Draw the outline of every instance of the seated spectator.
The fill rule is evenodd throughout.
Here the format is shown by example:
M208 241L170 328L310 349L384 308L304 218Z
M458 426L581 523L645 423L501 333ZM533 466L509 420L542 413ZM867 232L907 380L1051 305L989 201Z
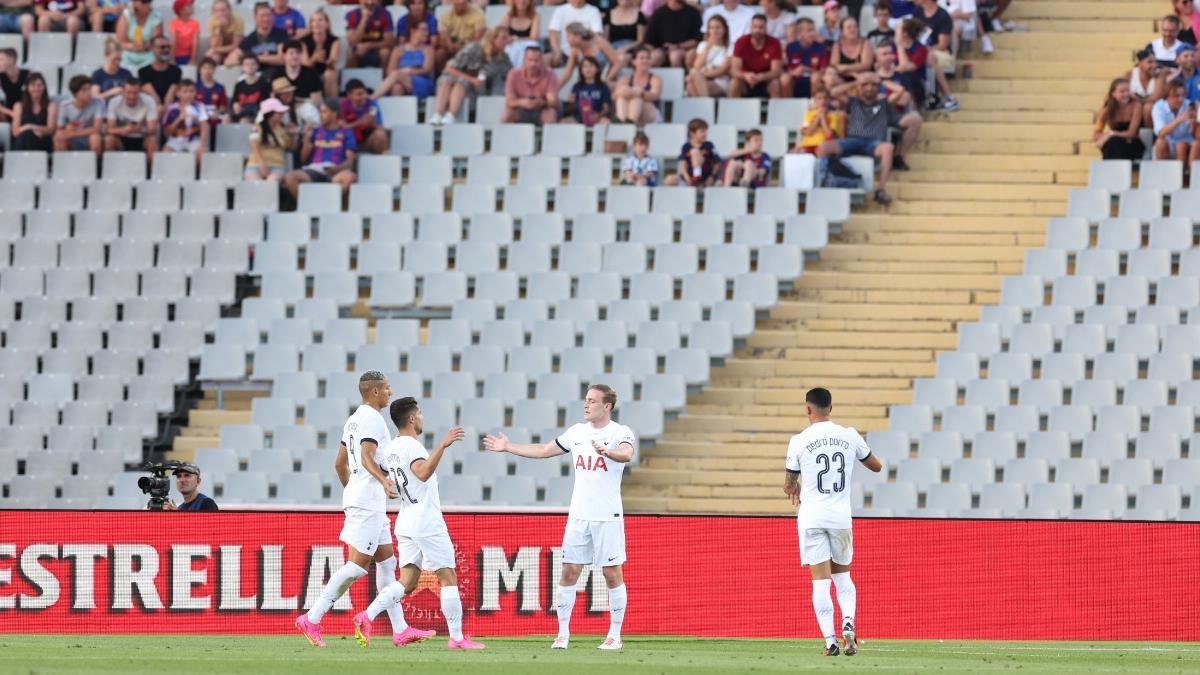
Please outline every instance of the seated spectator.
M37 18L37 32L67 32L73 36L79 32L83 25L83 19L86 8L85 2L81 0L37 0L35 7L35 14Z
M540 34L540 18L537 12L534 0L511 0L507 3L509 8L507 13L501 19L499 25L507 29L511 37L515 40L537 40Z
M829 67L836 73L837 77L833 85L852 80L860 73L872 71L874 64L874 53L870 43L860 36L857 19L847 16L842 19L839 25L839 39L833 43Z
M229 0L214 0L208 22L209 47L204 56L228 67L240 66L241 56L235 52L245 32L244 23L241 18L232 12Z
M378 0L362 0L360 6L350 11L345 17L348 51L346 65L350 67L381 67L386 63L394 42L394 28L389 14Z
M298 10L289 6L288 0L272 0L271 9L274 28L283 31L289 38L297 39L305 33L306 23L303 14Z
M798 17L792 10L788 0L761 0L762 12L767 17L767 34L779 40L782 45L786 45L795 39L795 25Z
M302 46L300 42L295 40L288 40L283 47L283 65L269 72L268 78L272 81L283 77L295 90L295 96L304 101L314 96L320 97L325 85L315 70L302 64Z
M1161 37L1154 40L1146 46L1153 51L1158 66L1170 69L1176 68L1176 57L1186 44L1178 40L1178 35L1180 31L1180 21L1175 15L1167 15L1160 22ZM39 30L41 25L39 21Z
M28 42L34 30L36 21L33 13L34 0L0 0L0 34L21 33L24 41ZM10 100L9 105L16 103Z
M205 107L211 125L215 125L228 114L229 98L224 85L215 80L216 64L207 58L201 61L198 67L198 79L196 83L197 101Z
M907 87L907 83L910 78L909 74L901 73L897 70L896 50L893 43L886 43L876 50L875 68L874 72L880 79L887 92L887 100L899 111L906 111L915 106L916 100Z
M603 19L599 10L585 0L570 0L565 4L559 5L554 11L549 24L549 41L550 45L549 66L556 67L563 65L566 61L566 53L568 42L568 28L573 24L580 24L592 33L600 33L604 32Z
M198 162L208 145L209 131L208 116L205 106L197 102L195 82L189 79L184 79L178 84L177 99L166 107L162 120L162 129L165 140L163 150L170 152L193 152Z
M717 97L726 95L729 89L732 50L725 18L719 14L709 18L705 39L697 48L690 72L686 81L686 92L688 96L705 97Z
M784 95L799 98L809 98L822 87L822 76L829 64L830 58L829 46L817 40L816 26L810 18L800 18L796 24L796 41L787 44L785 69L781 79L781 88Z
M700 12L684 0L666 0L664 4L651 14L646 28L646 44L653 48L652 55L652 66L656 67L667 66L675 68L685 68L688 53L698 45L703 21Z
M604 18L606 38L622 60L613 67L622 68L628 65L633 47L644 43L648 20L645 14L640 11L638 0L618 0L616 5L612 7ZM529 0L518 0L523 3Z
M1174 78L1184 85L1186 101L1190 104L1200 103L1200 73L1196 66L1196 50L1190 47L1179 52L1177 60L1179 74Z
M750 25L752 20L758 12L756 8L742 4L740 0L720 0L707 8L704 12L702 19L702 31L708 26L708 20L714 16L720 16L725 19L728 30L730 43L735 44L744 36L750 32Z
M557 102L558 82L554 72L542 64L542 53L537 47L531 46L526 49L522 66L511 70L507 76L505 88L505 111L502 120L507 123L547 124L557 122Z
M896 69L901 82L919 107L926 101L925 75L928 71L928 50L918 39L923 27L918 19L906 19L901 22L897 35L896 50L897 64Z
M68 85L71 96L58 106L57 127L54 137L54 146L56 151L90 151L99 155L103 149L101 131L104 118L104 101L92 95L92 81L87 75L77 75L72 77Z
M509 38L508 30L500 25L489 30L482 40L470 43L461 49L447 64L437 83L435 112L429 123L436 125L453 123L465 99L475 97L487 91L489 80L494 91L506 89L506 80L513 66L506 51ZM541 54L535 44L530 46Z
M296 138L287 128L284 118L287 108L279 100L271 98L263 102L257 115L255 130L249 135L250 152L243 176L244 180L252 182L263 181L282 182L287 173L288 155L295 150Z
M781 81L782 71L782 47L778 40L766 34L766 17L760 14L755 16L751 23L750 32L734 43L729 94L730 98L750 97L755 98L782 97Z
M1196 116L1196 108L1185 103L1183 85L1175 81L1167 84L1165 97L1154 104L1152 111L1153 127L1156 138L1154 151L1155 159L1160 160L1176 159L1180 160L1197 159L1197 153L1193 151L1193 126Z
M182 81L182 70L173 63L170 42L164 37L160 35L154 39L152 43L155 59L151 64L142 68L138 72L138 79L143 82L143 90L154 97L156 105L161 109L173 102L176 95L176 86Z
M89 18L90 30L95 33L106 32L113 32L121 14L126 8L128 4L127 0L87 0L87 11Z
M16 50L11 47L0 48L0 94L3 94L3 101L0 101L0 122L6 121L13 122L13 108L22 98L27 80L30 75L29 71L18 66L19 58Z
M617 123L628 123L640 126L658 121L661 117L659 106L662 94L662 79L651 71L651 53L647 47L638 47L633 52L633 70L628 79L624 79L617 84L614 94L614 106Z
M302 142L300 153L302 168L287 173L284 179L284 186L294 199L298 198L300 185L309 182L324 183L331 182L339 185L345 194L356 180L354 169L357 148L353 131L339 125L338 116L340 102L335 98L322 99L319 109L320 125L315 127L307 127Z
M419 21L411 27L403 45L392 50L385 78L374 92L376 98L384 96L415 96L420 99L426 99L434 93L433 69L434 63L434 52L426 24Z
M238 43L238 46L228 59L235 63L239 61L242 54L253 54L264 67L277 67L283 64L283 46L288 40L287 33L273 26L273 16L270 6L264 2L255 3L254 15L255 29L249 33ZM365 0L369 2L379 0ZM390 28L390 18L388 24ZM233 54L237 54L236 59Z
M164 29L162 19L158 12L151 8L150 0L132 0L131 4L123 11L117 24L116 35L123 51L121 65L135 74L155 61L154 40L163 36ZM170 60L170 42L167 40L168 60Z
M1197 47L1197 38L1200 34L1200 11L1195 11L1195 4L1193 0L1173 0L1173 11L1179 21L1180 29L1177 39Z
M1136 54L1136 63L1129 76L1130 91L1141 104L1143 113L1143 126L1153 126L1153 122L1151 112L1155 103L1161 99L1165 92L1168 69L1158 65L1152 49L1146 48Z
M601 35L592 31L581 23L573 23L568 26L566 31L569 56L564 66L564 72L573 72L583 58L592 58L600 67L603 79L612 79L619 73L618 65L620 58L605 38ZM604 76L607 69L607 77Z
M343 126L354 133L357 149L374 154L386 153L388 146L388 137L383 125L382 114L377 102L370 97L366 86L361 80L353 79L346 84L346 95L340 102L339 120Z
M287 109L283 115L285 123L290 131L297 134L306 125L313 127L320 126L319 106L321 98L298 100L295 95L295 87L290 84L286 78L275 78L271 83L270 95L280 101Z
M837 0L827 0L823 5L823 20L822 24L818 29L818 37L821 42L831 45L840 37L839 25L842 15L842 7Z
M438 24L436 16L430 11L427 0L409 0L403 4L407 7L408 12L396 20L395 36L398 41L407 41L411 28L418 23L425 24L428 36L436 42L438 34Z
M657 185L660 170L658 160L649 155L649 137L643 132L639 131L634 136L632 146L632 152L622 160L620 184L653 187Z
M610 89L600 76L600 65L592 56L585 56L579 61L577 82L573 85L570 107L572 117L575 121L590 127L596 124L607 124L612 113L612 98Z
M145 152L148 158L152 157L157 147L157 110L151 97L142 91L140 82L135 78L124 82L121 96L113 99L108 103L107 120L107 133L104 139L106 151Z
M766 187L769 183L772 165L770 156L762 151L763 139L762 131L754 128L746 133L745 145L731 154L725 159L724 186L737 186L751 188Z
M301 64L313 69L322 79L324 96L335 96L339 87L337 70L341 48L339 39L331 33L331 26L328 16L323 9L317 9L312 14L309 21L310 31L300 40L303 50Z
M176 16L168 25L167 33L173 45L173 54L177 65L189 65L195 63L199 56L200 24L194 19L194 0L175 0L173 7Z
M938 0L939 4L950 16L954 23L954 27L951 37L951 52L957 56L960 52L961 42L973 42L979 35L983 37L981 48L984 54L993 53L992 45L982 27L977 10L976 0Z
M875 26L867 35L867 40L873 48L877 48L882 44L895 41L895 32L891 26L891 16L892 8L889 0L879 0L874 4L873 13L875 21Z
M921 19L926 26L928 35L924 43L929 50L928 65L932 72L940 98L932 107L946 111L956 111L961 106L951 92L945 74L956 70L955 56L950 52L950 40L953 29L953 22L947 12L936 4L936 0L916 0L916 17Z
M96 97L106 100L121 95L124 83L134 77L132 72L120 66L122 58L122 52L119 42L115 39L110 37L105 41L104 58L104 65L92 72L93 93Z
M676 175L667 177L666 184L672 186L679 185L697 187L713 186L720 179L719 172L721 160L713 144L707 140L708 124L703 119L695 118L688 123L688 139L683 145L678 159Z
M50 152L53 148L53 143L57 120L57 104L52 101L48 94L48 88L43 75L38 72L31 72L27 78L24 92L12 110L13 124L11 128L12 143L11 150L20 151L39 151Z
M1104 159L1120 159L1137 161L1142 158L1145 148L1139 136L1142 117L1140 104L1131 93L1128 80L1119 78L1113 80L1106 96L1103 106L1098 113L1093 138L1095 145L1100 148Z
M232 122L245 122L252 121L256 118L260 104L270 96L270 87L266 80L261 74L258 61L252 54L247 54L242 57L241 67L242 76L234 87L230 104L230 116Z
M438 31L442 61L448 60L464 46L481 38L487 30L486 18L482 10L465 0L451 0L450 6L438 16Z
M829 104L830 100L827 91L819 90L812 95L809 108L805 112L803 124L798 133L800 141L792 148L792 152L815 154L824 142L844 137L845 133L845 115L840 111L830 109Z

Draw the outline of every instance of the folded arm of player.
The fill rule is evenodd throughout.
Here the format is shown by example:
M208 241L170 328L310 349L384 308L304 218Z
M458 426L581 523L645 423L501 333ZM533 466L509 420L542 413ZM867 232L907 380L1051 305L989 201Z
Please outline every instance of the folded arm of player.
M485 435L483 442L484 448L489 451L504 452L527 458L548 458L562 455L565 450L559 446L556 440L541 444L519 444L511 442L505 434L501 433L497 435Z
M445 450L451 445L466 436L462 427L452 427L441 441L430 454L429 459L416 459L410 465L413 475L422 482L427 481L435 472L443 456Z
M398 488L385 471L380 468L375 460L375 454L377 450L377 443L370 441L361 441L360 446L362 454L361 461L363 468L383 486L389 499L395 499L399 497ZM340 453L345 451L344 445Z
M632 444L628 442L621 442L616 449L610 450L593 440L592 445L597 454L620 463L627 463L632 460L635 450Z
M792 504L796 506L800 505L800 488L799 484L800 472L786 469L783 490L785 495L788 496Z
M350 477L348 451L345 444L341 442L335 462L335 469L343 488L347 486Z

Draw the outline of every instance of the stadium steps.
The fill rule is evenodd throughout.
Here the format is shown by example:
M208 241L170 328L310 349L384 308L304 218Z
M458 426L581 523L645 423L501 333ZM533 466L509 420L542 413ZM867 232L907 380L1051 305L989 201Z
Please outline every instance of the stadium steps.
M265 392L247 391L224 391L223 409L216 409L216 391L206 391L204 398L188 413L188 423L173 440L172 451L168 458L184 461L193 461L196 449L218 447L221 427L227 424L248 424L251 420L251 401L255 396L265 395Z

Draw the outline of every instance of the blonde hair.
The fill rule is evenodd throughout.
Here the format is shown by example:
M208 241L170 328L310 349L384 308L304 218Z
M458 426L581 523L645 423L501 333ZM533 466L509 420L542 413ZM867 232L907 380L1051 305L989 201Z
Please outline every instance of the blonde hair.
M507 33L508 29L500 24L487 30L481 41L481 46L483 51L485 64L490 63L497 53L494 45L497 36L502 33Z
M122 49L120 43L113 37L109 37L105 40L104 53L105 57L110 56L115 53L121 53Z

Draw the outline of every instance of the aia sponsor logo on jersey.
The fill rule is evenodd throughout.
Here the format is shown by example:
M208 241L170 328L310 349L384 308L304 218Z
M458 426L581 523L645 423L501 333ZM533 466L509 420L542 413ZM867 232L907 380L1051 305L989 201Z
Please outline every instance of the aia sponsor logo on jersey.
M577 455L575 463L576 470L599 471L608 471L608 466L605 458L601 456Z

